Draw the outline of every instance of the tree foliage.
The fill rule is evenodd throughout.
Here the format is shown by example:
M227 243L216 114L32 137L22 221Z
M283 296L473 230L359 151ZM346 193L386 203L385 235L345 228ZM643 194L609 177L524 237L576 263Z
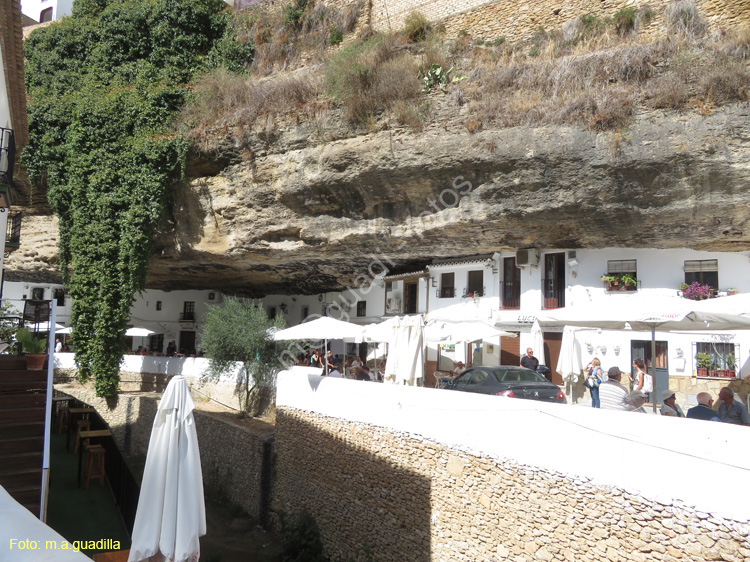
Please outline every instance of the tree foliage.
M280 349L271 336L271 328L284 328L284 319L279 316L272 320L268 318L266 312L263 308L236 298L227 297L222 306L212 306L207 315L201 339L201 349L210 361L210 377L216 379L235 370L237 362L242 364L237 381L237 389L242 401L243 407L247 407L250 394L255 387L265 384L272 384L280 364L278 360Z
M221 62L212 49L221 39L226 43L229 15L222 0L76 0L72 16L31 34L25 44L30 140L22 159L35 185L47 184L49 201L60 220L60 267L74 301L71 320L80 380L95 376L97 395L110 396L116 393L124 343L124 332L135 293L144 289L153 233L162 218L169 187L179 176L188 143L169 128L174 115L185 101L191 76L208 65L208 58Z

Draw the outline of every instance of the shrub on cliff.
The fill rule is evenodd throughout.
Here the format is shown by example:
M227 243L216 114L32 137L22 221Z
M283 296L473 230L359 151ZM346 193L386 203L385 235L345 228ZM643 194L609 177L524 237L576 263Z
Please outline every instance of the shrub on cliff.
M208 54L227 29L227 14L222 0L76 0L72 16L33 32L25 42L29 121L29 142L21 157L34 185L48 187L48 199L59 220L61 274L74 299L71 320L80 380L93 376L98 396L112 396L117 392L126 324L135 293L144 289L153 233L161 221L170 184L179 176L188 143L169 129L172 119L184 100L192 74L206 65Z

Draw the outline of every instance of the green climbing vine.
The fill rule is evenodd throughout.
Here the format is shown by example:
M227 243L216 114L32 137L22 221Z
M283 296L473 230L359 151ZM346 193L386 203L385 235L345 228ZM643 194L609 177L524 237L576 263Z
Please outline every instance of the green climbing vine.
M30 140L21 158L34 184L47 186L49 201L59 219L61 273L74 299L71 319L79 377L83 381L93 376L98 396L113 396L117 391L124 344L124 332L135 293L144 289L152 237L161 220L171 184L179 178L188 143L169 126L187 96L191 77L208 66L224 64L227 52L235 68L243 57L252 57L252 49L227 48L232 44L230 14L222 0L76 0L72 16L31 34L25 44Z

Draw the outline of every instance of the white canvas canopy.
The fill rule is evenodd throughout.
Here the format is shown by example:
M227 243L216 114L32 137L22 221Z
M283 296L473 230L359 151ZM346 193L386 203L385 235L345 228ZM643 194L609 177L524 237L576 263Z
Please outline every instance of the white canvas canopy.
M577 329L571 326L566 326L563 333L558 361L556 371L565 379L569 380L569 394L572 395L572 388L575 381L580 374L583 368L581 356L581 347L575 336Z
M160 552L167 559L181 562L199 558L199 537L206 533L206 521L199 448L193 414L194 405L187 384L182 376L176 375L170 381L160 402L152 429L132 536L132 540L128 562L140 562Z
M430 320L425 327L425 341L429 343L444 342L472 342L480 340L487 340L503 336L508 337L516 337L516 334L504 331L481 321L459 321L455 322L442 320Z
M354 340L361 337L363 327L359 325L339 320L329 317L322 317L276 332L273 336L274 340L278 341L301 340L320 340L324 339L329 340Z
M146 337L154 334L155 332L146 328L138 327L132 327L125 330L125 335L131 337Z

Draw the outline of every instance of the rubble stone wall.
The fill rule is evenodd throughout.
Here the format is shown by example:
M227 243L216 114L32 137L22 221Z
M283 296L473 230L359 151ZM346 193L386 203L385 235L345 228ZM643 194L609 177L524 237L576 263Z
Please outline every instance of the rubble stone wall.
M277 463L272 507L276 515L306 512L314 517L320 529L325 549L332 560L413 561L491 561L584 560L609 562L659 560L750 560L750 524L728 520L676 504L665 504L612 487L599 487L586 478L572 478L553 472L461 452L429 440L418 439L399 432L277 405ZM648 478L648 459L644 459L644 478Z
M403 28L405 16L414 11L420 12L432 22L443 22L449 35L455 35L463 29L475 37L494 39L502 36L510 40L517 40L531 36L542 26L549 31L559 29L566 21L585 14L594 14L601 17L611 17L620 9L626 7L638 8L647 5L653 10L655 17L647 29L641 30L650 33L660 29L663 10L670 0L659 0L638 2L631 0L577 0L562 2L558 0L528 0L524 1L488 0L372 0L372 27L380 31L397 31ZM712 28L731 30L750 25L750 6L745 0L697 0L696 3Z

